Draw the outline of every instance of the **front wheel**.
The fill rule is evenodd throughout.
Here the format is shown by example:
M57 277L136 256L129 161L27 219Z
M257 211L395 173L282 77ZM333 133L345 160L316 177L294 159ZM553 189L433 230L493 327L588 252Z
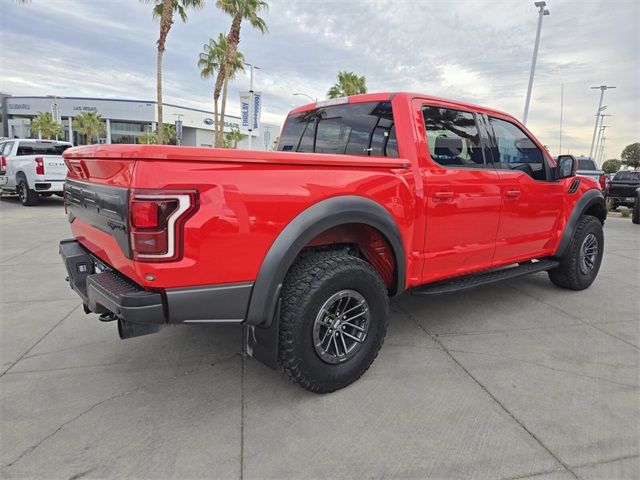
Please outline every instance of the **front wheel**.
M604 239L602 223L596 217L585 215L580 218L569 247L560 260L560 265L556 268L548 271L549 279L557 286L574 290L582 290L588 288L596 278L601 264L604 250Z
M283 284L280 318L279 347L279 362L285 373L292 381L313 392L324 393L335 391L354 382L363 375L375 359L383 343L387 328L389 301L386 287L375 269L368 262L344 252L327 251L303 255L292 267Z

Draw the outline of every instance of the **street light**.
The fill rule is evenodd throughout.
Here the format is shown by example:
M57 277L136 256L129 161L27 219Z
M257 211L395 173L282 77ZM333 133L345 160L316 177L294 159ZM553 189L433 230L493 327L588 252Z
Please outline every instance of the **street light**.
M592 158L594 147L598 125L599 118L598 117L602 109L602 105L604 93L607 89L614 89L617 87L613 86L602 85L600 86L591 87L591 89L601 89L601 94L599 102L598 109L596 115L596 120L593 134L591 147L589 157Z
M523 117L523 124L526 124L528 115L530 101L532 90L537 58L542 22L544 16L550 15L549 10L545 8L547 3L544 1L538 1L533 4L538 8L539 16L536 37L533 55L530 75L525 105Z
M242 63L250 67L250 101L252 106L254 102L253 97L254 92L253 89L253 79L254 69L261 69L261 68L252 64L245 62ZM248 143L248 149L251 150L252 148L252 128L249 128ZM251 127L254 119L249 119L249 127ZM222 128L224 131L224 124Z
M317 102L317 98L314 99L313 97L308 94L304 93L293 93L294 96L304 96L308 98L313 102Z

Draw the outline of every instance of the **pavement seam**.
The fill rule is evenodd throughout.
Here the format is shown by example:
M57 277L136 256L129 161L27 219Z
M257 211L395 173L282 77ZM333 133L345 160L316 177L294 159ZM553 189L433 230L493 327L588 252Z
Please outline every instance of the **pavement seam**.
M0 378L4 376L7 373L18 363L34 348L74 312L78 309L81 304L80 302L59 321L41 337L30 347L1 374L0 373Z
M236 358L237 353L234 353L233 355L214 363L203 365L180 374L158 380L157 381L143 384L133 389L113 395L107 398L93 404L74 417L64 422L60 425L52 432L44 437L33 445L24 450L17 458L2 467L4 469L10 468L17 463L23 458L30 454L38 448L49 439L53 437L68 425L74 422L98 407L110 401L127 396L140 390L165 382L171 381L181 377L190 375L198 371L212 366L216 366Z
M509 285L509 287L528 297L533 299L555 310L571 317L577 320L586 326L591 327L596 330L620 341L632 347L637 350L640 350L640 347L616 335L606 331L595 325L563 309L545 301L535 296L512 285Z
M243 480L244 476L244 421L245 399L245 371L247 354L243 352L242 354L241 377L241 417L240 440L240 480Z
M2 266L8 266L3 264L8 261L9 261L18 257L24 255L45 245L49 243L52 243L57 240L48 240L43 243L14 255L11 255L7 257L0 260L0 264L4 265Z
M497 358L502 358L514 361L515 362L523 363L547 369L560 373L565 373L579 377L591 379L622 386L626 386L635 389L640 389L640 385L635 385L613 380L610 380L596 376L582 374L568 370L556 368L532 361L521 359L500 354L494 354L483 352L475 352L456 349L450 349L451 352L473 355L487 356Z
M576 465L572 466L573 469L588 468L600 465L636 458L640 456L640 454L633 454L599 461ZM531 474L527 474L522 476L507 477L500 480L521 480L534 479L539 476L553 473L557 473L563 471L560 467L555 469L540 471Z
M572 471L569 465L565 462L547 446L517 417L481 382L453 355L439 339L427 331L418 321L412 313L401 307L402 311L417 324L418 327L437 344L438 344L444 353L461 369L515 422L551 456L559 464L576 479L580 478Z

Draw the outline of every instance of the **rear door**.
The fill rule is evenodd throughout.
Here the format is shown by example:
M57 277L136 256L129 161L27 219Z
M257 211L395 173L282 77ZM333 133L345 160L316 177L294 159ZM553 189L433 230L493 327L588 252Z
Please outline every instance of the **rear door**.
M493 168L487 168L485 157L487 153L481 129L477 121L478 117L474 112L442 104L422 104L421 109L426 131L428 149L423 170L426 189L427 212L423 278L424 283L487 268L491 265L495 249L495 242L501 207L501 193L498 173Z
M492 138L492 149L493 165L499 175L502 201L502 206L496 241L494 265L501 265L550 254L557 235L557 225L561 216L564 191L564 182L555 180L551 159L544 149L518 125L509 119L489 116L486 123Z

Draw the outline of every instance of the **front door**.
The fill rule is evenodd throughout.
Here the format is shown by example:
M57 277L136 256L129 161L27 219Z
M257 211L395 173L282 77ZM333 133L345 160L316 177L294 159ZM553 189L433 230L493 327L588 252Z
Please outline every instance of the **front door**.
M555 181L552 166L544 151L521 127L506 119L489 116L488 127L493 136L493 154L494 166L500 178L502 206L496 241L496 248L494 262L496 266L544 256L551 254L557 235L557 225L561 215L564 186L563 182Z
M422 110L426 130L428 150L423 173L426 193L427 211L423 283L465 274L490 267L493 259L501 204L501 191L498 173L492 168L487 168L485 145L473 112L437 105L423 105Z

